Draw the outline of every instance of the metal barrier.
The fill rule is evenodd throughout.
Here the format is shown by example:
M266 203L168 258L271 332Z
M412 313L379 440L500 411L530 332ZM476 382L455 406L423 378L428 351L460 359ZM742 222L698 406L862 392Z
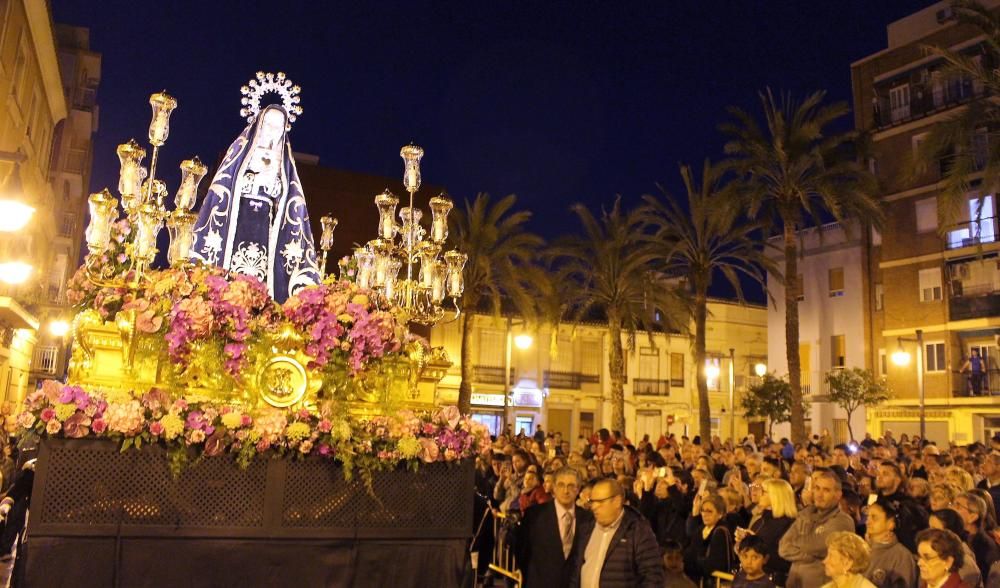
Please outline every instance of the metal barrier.
M721 572L717 571L712 573L712 577L716 579L716 588L727 588L731 587L734 579L734 575L729 573Z
M507 536L513 529L510 518L507 514L495 509L491 509L493 519L494 547L493 560L489 566L490 570L513 581L516 588L520 588L523 581L522 571L517 566L516 559Z

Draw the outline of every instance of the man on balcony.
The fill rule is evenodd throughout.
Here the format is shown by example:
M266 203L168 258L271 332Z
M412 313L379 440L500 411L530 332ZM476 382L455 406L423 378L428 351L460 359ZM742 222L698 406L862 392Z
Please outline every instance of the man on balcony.
M960 372L969 374L969 380L971 391L970 396L978 396L982 395L982 391L984 376L984 365L978 349L973 348L971 352L970 356L961 367Z

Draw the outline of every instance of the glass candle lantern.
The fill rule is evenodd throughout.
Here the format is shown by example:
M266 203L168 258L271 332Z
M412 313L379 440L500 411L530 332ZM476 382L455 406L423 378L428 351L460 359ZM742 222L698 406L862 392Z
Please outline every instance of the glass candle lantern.
M189 252L194 240L193 226L198 217L194 214L177 209L167 220L167 227L170 238L170 243L168 251L168 261L171 266L176 266L188 262Z
M394 222L395 209L399 201L392 193L387 190L376 196L375 201L379 214L378 237L387 241L392 240L395 236L397 227Z
M181 173L181 180L175 198L176 209L186 211L190 211L196 202L198 187L203 178L207 172L207 168L196 155L193 159L183 161L180 165Z
M359 287L366 289L371 288L374 270L374 254L370 251L363 247L358 247L353 254L357 264L357 283Z
M164 200L168 194L166 186L164 182L160 180L152 180L152 187L149 180L147 180L142 183L141 189L143 196L149 195L149 203L155 203L158 207L162 208Z
M437 260L438 255L440 251L440 246L428 243L423 246L419 254L420 262L420 285L427 288L432 288L433 279L434 265Z
M447 263L439 260L434 262L432 272L432 278L430 294L431 299L434 304L441 304L445 298L446 292Z
M329 215L321 217L321 226L322 228L320 242L320 249L326 251L332 248L334 239L333 235L335 230L338 225L339 220Z
M447 295L457 298L461 297L464 291L464 274L463 272L468 256L455 250L447 252L444 256L447 267Z
M444 243L448 236L448 226L447 222L448 216L453 207L453 202L448 198L444 194L431 198L429 203L432 214L432 219L430 233L431 240L439 244Z
M157 147L162 146L166 141L169 135L169 119L172 112L177 106L177 101L172 97L164 92L152 94L149 101L152 108L152 117L148 135L150 143Z
M86 240L90 254L96 254L105 251L109 244L112 225L115 219L118 202L106 188L100 192L91 194L88 200L90 215L90 221L86 231Z
M413 250L422 240L424 235L424 231L420 226L420 221L424 212L418 208L404 207L399 210L399 217L401 221L401 225L399 229L403 247L408 251Z
M141 183L143 179L141 172L142 168L141 163L147 153L133 138L126 143L120 144L116 149L120 162L120 176L118 190L124 200L127 198L131 199L139 193Z
M386 271L384 281L382 285L384 297L390 301L394 301L397 295L398 285L398 275L402 265L402 261L395 258L390 258L386 265Z
M424 152L422 148L411 144L403 147L400 152L400 154L404 161L404 186L408 192L415 192L419 190L421 183L420 162Z
M165 214L153 204L147 203L139 207L137 214L137 220L136 235L134 245L134 254L137 259L147 263L151 262L157 253L156 242L158 234L162 227Z

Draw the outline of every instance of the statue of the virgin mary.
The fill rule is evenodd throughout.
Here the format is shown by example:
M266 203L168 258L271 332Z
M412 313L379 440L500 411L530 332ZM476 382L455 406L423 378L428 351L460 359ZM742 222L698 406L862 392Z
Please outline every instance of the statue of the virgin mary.
M258 111L230 147L213 179L199 213L191 257L236 272L256 277L266 284L272 298L281 303L300 288L320 282L320 276L307 207L288 140L289 114L282 106L272 105Z

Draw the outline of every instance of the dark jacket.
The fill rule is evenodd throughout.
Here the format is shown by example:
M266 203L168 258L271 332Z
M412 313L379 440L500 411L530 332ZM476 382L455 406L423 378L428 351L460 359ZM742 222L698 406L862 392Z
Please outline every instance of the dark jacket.
M788 517L775 518L771 510L767 508L749 529L762 540L767 551L769 558L764 567L765 572L772 577L777 585L781 586L785 584L791 565L789 561L781 558L778 552L778 546L781 538L793 523L795 519Z
M717 571L730 573L735 566L734 546L731 531L720 521L712 530L707 539L702 538L704 526L701 520L701 516L691 517L688 529L690 533L689 543L684 552L685 571L688 576L697 581L701 581L703 585L715 585L711 580L712 574Z
M653 492L644 492L640 502L640 512L649 520L659 545L664 545L668 539L672 539L684 546L687 542L685 527L688 515L691 510L691 503L676 486L671 486L668 491L667 499L658 499Z
M898 490L892 495L880 495L880 499L888 501L898 511L896 533L901 544L912 552L916 554L916 536L919 531L928 528L929 513L913 498L906 494L902 490Z
M989 571L994 563L1000 559L1000 547L992 537L984 531L980 531L974 534L970 534L968 538L968 542L975 556L976 563L980 570L984 581L988 578Z
M517 562L524 575L524 588L563 588L568 584L574 555L572 550L568 559L564 557L562 540L555 501L550 501L546 503L528 508L515 534L515 543ZM574 549L578 548L575 539L579 536L581 527L593 527L593 514L587 510L575 505L575 522Z
M662 588L664 581L664 570L658 545L649 524L638 511L626 505L621 523L611 540L604 560L600 577L600 588ZM573 558L571 581L569 585L573 588L579 588L581 581L581 571L587 546L596 524L593 520L586 525L579 524L572 554Z

